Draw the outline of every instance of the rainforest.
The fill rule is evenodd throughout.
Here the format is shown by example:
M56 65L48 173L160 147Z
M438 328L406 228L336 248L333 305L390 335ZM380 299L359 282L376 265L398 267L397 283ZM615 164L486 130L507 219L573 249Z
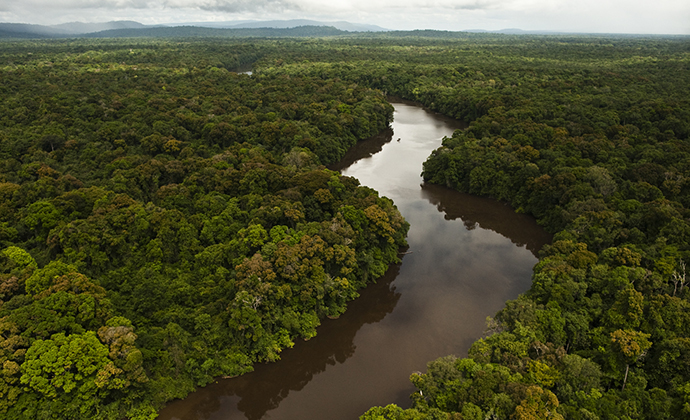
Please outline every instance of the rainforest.
M487 320L486 333L465 353L430 361L425 372L409 373L416 389L408 409L393 405L370 408L361 420L446 419L672 419L690 417L690 309L686 273L690 251L690 37L490 35L420 31L311 38L146 38L1 41L0 64L0 417L10 419L153 419L166 402L183 397L218 378L247 374L255 363L274 362L297 340L313 338L324 318L338 318L363 289L399 260L409 226L390 199L325 166L339 161L353 145L386 129L394 116L390 97L404 98L470 125L444 140L423 165L423 180L466 193L498 199L535 218L554 238L541 249L530 289Z

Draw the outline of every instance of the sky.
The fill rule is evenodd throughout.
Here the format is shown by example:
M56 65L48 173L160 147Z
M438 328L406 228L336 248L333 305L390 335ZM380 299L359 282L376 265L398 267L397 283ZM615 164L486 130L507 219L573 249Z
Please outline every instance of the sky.
M188 22L293 19L311 19L323 21L346 21L354 23L371 24L394 30L431 29L460 31L475 29L496 30L512 28L527 30L599 33L668 34L690 34L690 0L437 0L341 0L330 2L326 0L0 0L0 22L44 24L57 24L71 22L106 22L116 20L131 20L146 24L184 23Z

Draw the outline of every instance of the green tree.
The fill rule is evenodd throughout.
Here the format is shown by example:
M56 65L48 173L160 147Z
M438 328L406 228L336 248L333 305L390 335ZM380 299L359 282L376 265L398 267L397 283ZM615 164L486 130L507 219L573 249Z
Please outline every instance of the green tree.
M517 420L564 420L563 416L556 411L559 405L559 401L553 393L538 386L530 386L526 391L526 396L516 408L514 418Z
M99 341L94 331L83 334L74 334L67 336L62 333L55 334L48 340L37 340L28 348L24 361L20 367L22 375L19 382L49 400L59 401L66 416L82 417L92 415L104 394L103 389L109 385L109 381L115 372L113 364L108 358L108 348Z
M630 364L638 361L647 351L653 345L648 339L652 335L628 329L624 330L619 329L611 333L611 341L618 352L618 354L625 364L625 371L621 390L625 389Z

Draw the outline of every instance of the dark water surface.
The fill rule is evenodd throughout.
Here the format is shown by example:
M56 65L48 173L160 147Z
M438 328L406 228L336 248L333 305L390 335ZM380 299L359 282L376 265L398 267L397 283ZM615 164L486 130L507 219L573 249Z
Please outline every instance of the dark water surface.
M354 420L372 406L394 403L407 408L413 388L408 379L413 371L424 371L428 361L450 354L464 356L472 343L483 334L486 317L494 315L504 304L529 288L532 268L537 261L535 254L550 238L530 217L516 214L507 206L493 200L462 194L439 186L423 184L420 176L423 161L440 143L443 136L449 136L460 124L411 104L394 102L396 110L392 129L359 144L335 168L392 199L411 226L408 237L409 247L400 264L391 267L383 278L363 291L339 319L323 321L316 337L308 341L298 340L293 348L284 350L278 363L256 365L255 372L237 378L220 380L163 409L159 418L165 420L217 420L264 419L287 420L307 419Z

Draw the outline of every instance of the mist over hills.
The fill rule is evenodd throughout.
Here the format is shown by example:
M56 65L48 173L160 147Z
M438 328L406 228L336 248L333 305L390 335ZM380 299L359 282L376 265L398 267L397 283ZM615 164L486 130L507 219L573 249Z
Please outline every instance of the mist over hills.
M110 21L112 22L98 23L93 23L73 22L49 26L52 28L72 34L82 34L98 32L108 30L110 30L140 28L145 28L148 26L138 22L132 21Z
M155 25L147 25L134 21L116 21L96 23L72 22L53 25L41 25L17 23L0 23L0 38L34 39L39 38L75 38L80 37L97 38L120 37L201 37L205 36L228 37L311 37L344 35L352 33L385 32L395 36L406 34L421 36L436 36L462 33L458 32L424 30L406 31L395 31L375 25L338 21L328 22L305 19L262 21L253 20L231 21L174 23ZM517 34L544 34L547 32L525 31L518 29L506 29L498 31L490 31L478 29L463 32Z
M110 30L144 28L148 26L132 21L111 21L113 22L95 23L74 22L52 25L41 25L17 23L0 23L0 38L52 38L73 37L96 32Z
M291 20L253 21L195 22L176 24L146 25L133 21L116 21L97 23L74 22L52 25L41 25L17 23L0 23L0 38L60 38L83 37L132 37L136 36L151 37L190 36L277 36L330 36L344 34L351 32L381 32L389 30L379 26L342 21L334 22L325 22L303 19Z
M451 31L424 29L408 30L391 30L376 25L337 21L329 22L304 19L259 21L253 20L209 22L174 23L154 25L147 25L134 21L116 21L96 23L72 22L53 25L41 25L17 23L0 23L0 38L33 39L60 38L105 38L128 37L153 37L157 38L172 37L318 37L373 33L394 37L409 36L416 36L438 38L452 38L469 34L540 35L588 35L569 32L526 30L514 28L498 30L471 29L460 31Z
M180 24L175 26L191 26L215 28L268 28L283 29L294 28L304 26L326 26L333 27L341 31L358 32L376 32L389 31L391 30L375 25L354 23L343 21L328 22L305 19L293 19L291 20L282 20L260 21L251 20L245 21L206 22L196 22ZM169 27L174 25L165 25Z
M152 27L109 30L79 35L85 38L118 38L137 37L170 38L176 37L180 38L193 37L320 37L344 35L354 33L327 26L303 26L288 28L213 28L194 26L180 26L170 27L160 26L158 27Z

